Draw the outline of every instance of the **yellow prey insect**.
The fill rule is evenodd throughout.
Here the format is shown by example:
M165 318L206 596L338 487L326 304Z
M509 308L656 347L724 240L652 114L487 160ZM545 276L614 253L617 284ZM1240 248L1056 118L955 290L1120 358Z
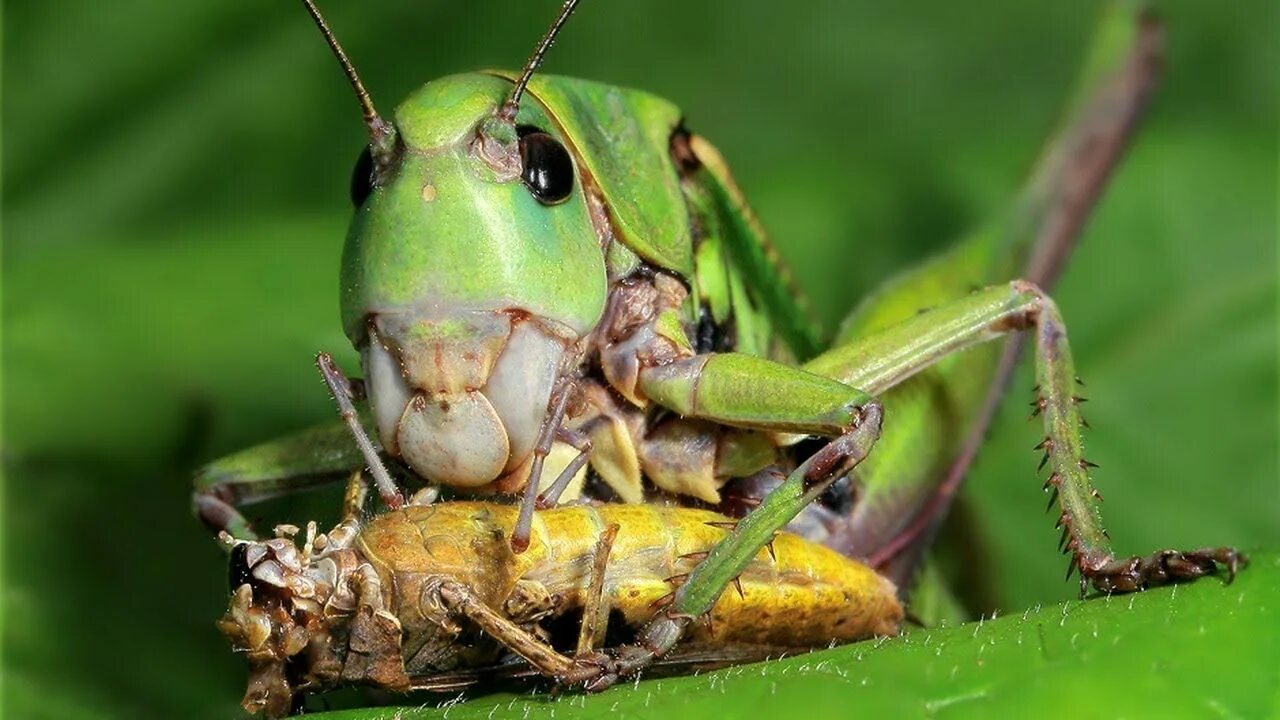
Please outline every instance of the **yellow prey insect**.
M664 610L689 571L726 535L727 518L709 511L688 508L614 504L564 507L534 513L530 547L516 555L508 544L519 510L517 506L480 502L443 502L409 506L361 521L358 510L364 489L353 483L345 518L330 533L319 535L311 522L300 547L291 536L297 528L281 528L277 538L261 541L232 541L232 600L219 628L248 659L251 669L244 709L280 717L294 708L295 695L355 682L391 690L442 689L468 681L467 669L485 669L517 656L527 662L516 665L564 683L595 675L608 658L598 651L606 634L644 626ZM668 659L694 658L703 663L742 662L898 632L903 613L894 584L865 565L788 533L780 533L747 566L702 622L691 623Z

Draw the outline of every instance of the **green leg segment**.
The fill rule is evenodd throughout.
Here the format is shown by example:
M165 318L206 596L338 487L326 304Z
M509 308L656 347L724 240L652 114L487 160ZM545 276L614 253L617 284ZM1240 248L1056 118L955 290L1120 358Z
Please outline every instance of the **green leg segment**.
M397 507L404 501L379 455L380 449L370 438L376 436L370 419L358 414L354 403L364 399L361 386L345 377L327 353L319 353L317 365L338 402L343 423L318 426L287 437L252 447L212 462L197 470L192 498L193 512L214 533L225 531L239 540L257 540L258 535L238 508L280 496L339 482L364 467L370 468L378 489L388 507Z
M1161 66L1161 27L1143 2L1120 0L1108 5L1100 20L1057 131L1045 147L1030 177L1005 211L931 261L890 279L861 303L844 324L832 347L860 340L913 316L921 309L943 304L976 288L1001 283L1020 276L1050 290L1140 120ZM917 518L927 515L932 525L879 568L906 588L912 585L925 547L929 547L986 435L1024 337L1020 337L1002 353L993 345L951 357L880 397L893 426L858 473L859 503L824 543L851 556L872 557ZM846 381L840 360L824 355L805 367ZM942 550L961 565L970 564L976 551L969 546Z
M611 655L596 653L577 658L574 669L561 679L567 684L583 683L589 690L602 689L646 667L677 644L691 621L711 610L721 593L761 551L769 547L774 535L835 480L846 474L867 456L880 433L883 418L881 404L871 399L856 410L849 430L825 446L794 470L783 483L771 492L761 506L737 523L694 569L672 597L672 602L642 629L637 643L616 648Z
M736 353L701 354L685 360L642 370L639 387L653 401L682 415L740 427L791 433L806 433L835 436L847 431L854 423L861 407L871 399L871 394L856 389L857 384L840 382L821 375L754 356Z
M1099 496L1087 477L1091 464L1084 458L1077 382L1064 324L1055 303L1031 282L1015 281L1007 285L988 288L919 315L853 343L833 350L807 366L879 393L889 389L946 357L979 343L1027 328L1034 331L1038 383L1034 414L1043 417L1045 437L1038 447L1046 453L1041 468L1048 467L1050 473L1044 487L1054 493L1060 507L1059 525L1064 528L1064 543L1073 556L1072 567L1081 571L1082 588L1091 582L1101 592L1127 592L1175 580L1189 579L1214 571L1220 562L1234 572L1240 555L1225 547L1185 553L1162 551L1147 557L1116 558L1101 519ZM916 540L931 518L922 518L923 522L910 525L870 560L879 563L907 544Z
M238 539L253 540L258 536L237 508L287 494L324 485L336 484L363 466L363 459L346 425L331 423L304 431L292 436L255 446L215 461L197 471L194 485L193 508L198 518L215 533L225 530Z

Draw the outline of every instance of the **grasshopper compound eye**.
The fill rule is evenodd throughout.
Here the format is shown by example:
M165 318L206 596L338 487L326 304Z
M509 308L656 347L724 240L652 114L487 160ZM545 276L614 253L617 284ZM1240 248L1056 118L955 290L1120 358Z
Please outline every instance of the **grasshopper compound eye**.
M521 177L524 184L535 198L544 205L557 204L567 199L573 188L573 164L569 154L562 144L550 135L535 128L521 128L519 142L522 169Z
M351 178L350 193L351 200L355 208L360 208L371 193L373 188L373 172L374 168L372 154L370 147L366 146L358 158Z

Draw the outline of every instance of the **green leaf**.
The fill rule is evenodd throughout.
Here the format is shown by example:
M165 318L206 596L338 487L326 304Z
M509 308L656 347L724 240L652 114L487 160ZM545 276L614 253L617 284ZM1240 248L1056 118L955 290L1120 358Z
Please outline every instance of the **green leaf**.
M872 641L770 662L731 668L699 676L645 681L589 696L501 695L425 707L375 708L317 714L314 720L467 720L497 717L614 718L665 717L721 719L727 717L856 717L978 719L997 717L1084 718L1160 717L1165 718L1264 718L1280 712L1280 647L1270 629L1280 624L1280 553L1259 554L1230 586L1213 579L1136 594L1067 602L946 629L920 629L895 639Z

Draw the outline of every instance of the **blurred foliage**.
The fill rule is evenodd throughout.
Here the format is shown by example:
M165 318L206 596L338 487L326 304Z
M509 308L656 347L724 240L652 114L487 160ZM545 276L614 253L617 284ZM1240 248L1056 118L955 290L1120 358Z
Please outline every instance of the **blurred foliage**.
M324 46L295 2L68 2L5 6L3 128L4 711L19 718L226 717L234 715L244 671L211 626L226 602L221 554L187 511L190 469L203 460L332 417L333 411L309 360L320 347L353 362L337 323L336 267L347 215L346 183L363 135L353 102ZM650 89L681 104L692 126L720 147L829 327L883 276L920 259L1000 207L1032 160L1063 98L1100 3L947 2L778 4L773 2L647 0L625 3L587 2L549 58L547 70ZM1090 446L1113 537L1122 552L1207 544L1278 545L1276 240L1277 4L1264 0L1218 4L1181 0L1156 3L1169 26L1167 73L1146 125L1102 204L1058 292L1089 393ZM555 3L331 2L326 12L384 109L430 76L521 62L553 12ZM1029 450L1037 438L1022 420L1029 375L1022 374L969 484L1004 608L1013 611L1070 598ZM1124 656L1108 669L1116 689L1152 673L1147 660ZM1204 643L1197 652L1232 655L1232 644Z

